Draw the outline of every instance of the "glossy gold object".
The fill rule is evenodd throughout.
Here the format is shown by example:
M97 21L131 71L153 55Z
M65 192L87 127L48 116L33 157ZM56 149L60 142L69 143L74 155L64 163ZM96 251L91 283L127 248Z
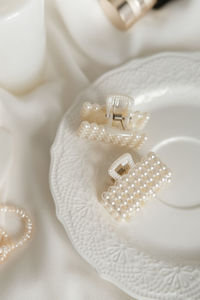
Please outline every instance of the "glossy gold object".
M128 29L139 19L149 10L153 7L156 2L156 0L99 0L100 3L105 13L110 20L113 24L116 27L121 30L126 30Z

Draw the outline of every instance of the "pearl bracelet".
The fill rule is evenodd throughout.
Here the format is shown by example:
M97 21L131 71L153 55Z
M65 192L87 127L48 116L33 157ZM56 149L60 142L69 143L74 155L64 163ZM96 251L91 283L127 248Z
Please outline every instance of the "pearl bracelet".
M0 211L1 213L10 214L16 214L24 224L24 231L22 235L19 239L15 240L11 239L4 229L0 227L0 263L3 263L8 257L10 253L18 248L23 246L31 237L32 235L33 225L32 221L30 217L24 209L13 206L3 205L1 203L0 207Z

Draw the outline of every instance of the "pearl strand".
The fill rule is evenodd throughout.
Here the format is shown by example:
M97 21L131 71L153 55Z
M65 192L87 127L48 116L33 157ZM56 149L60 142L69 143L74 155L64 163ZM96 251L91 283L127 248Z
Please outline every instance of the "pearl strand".
M150 118L150 114L146 112L135 111L135 112L130 111L130 114L129 112L126 122L125 120L126 125L129 130L137 129L138 130L142 130L146 125ZM90 114L103 110L107 111L106 110L105 106L101 106L98 104L93 104L89 102L84 102L82 106L80 115L82 120L86 121L89 115L92 115Z
M13 241L9 238L7 233L5 232L3 228L0 228L0 263L3 263L7 258L10 253L18 248L22 247L31 237L32 235L33 225L32 221L30 217L24 209L12 206L2 205L0 205L0 212L3 213L12 213L18 215L21 220L24 224L24 232L19 240Z
M156 197L156 193L167 184L171 182L171 171L158 159L154 153L149 153L146 158L142 158L141 162L135 164L135 166L130 169L127 174L123 175L116 181L114 185L109 187L108 191L107 191L102 194L102 198L103 204L107 211L118 220L124 219L127 220L136 213L138 212L148 199ZM112 174L113 170L109 170L109 174Z
M129 146L127 147L132 148L139 149L146 142L147 138L147 136L143 133L139 134L136 132L128 132L124 135L119 132L110 132L109 128L102 125L98 125L95 123L90 123L86 121L82 121L78 130L78 135L83 138L94 141L99 141L107 143L117 144L123 146Z

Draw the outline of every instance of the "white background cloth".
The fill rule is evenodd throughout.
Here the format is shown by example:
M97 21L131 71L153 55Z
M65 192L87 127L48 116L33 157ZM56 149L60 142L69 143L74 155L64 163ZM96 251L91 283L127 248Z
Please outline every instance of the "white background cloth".
M12 132L14 141L14 163L8 178L8 198L10 202L24 206L33 215L35 226L34 237L24 250L22 249L0 269L0 300L85 300L127 300L131 298L116 287L100 278L93 268L86 263L74 250L62 226L56 219L54 204L49 189L48 177L50 158L50 147L54 140L57 128L62 116L73 101L77 93L106 71L133 58L146 56L162 51L200 51L200 45L200 0L181 0L173 1L161 10L151 12L134 26L130 31L122 33L115 29L109 22L104 15L96 0L48 0L46 4L46 22L48 42L47 46L46 67L43 81L29 93L21 97L13 95L4 89L0 89L1 123Z

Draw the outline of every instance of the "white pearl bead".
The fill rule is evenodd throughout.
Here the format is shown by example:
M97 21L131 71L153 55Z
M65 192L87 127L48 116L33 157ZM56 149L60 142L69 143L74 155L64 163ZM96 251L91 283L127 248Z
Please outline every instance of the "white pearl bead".
M171 181L171 172L157 159L155 155L149 155L147 159L142 161L141 163L137 163L133 168L129 170L128 174L120 177L120 179L116 181L114 185L115 193L115 197L117 206L115 205L115 201L112 201L114 193L112 191L113 186L109 191L111 195L111 200L113 211L119 213L118 218L126 218L131 216L135 212L139 211L142 205L150 198L155 198L156 196L155 192L159 191L160 188L164 185L163 183ZM162 171L167 170L164 172Z
M7 234L4 230L0 228L0 236L1 242L3 245L0 249L0 261L3 262L7 257L10 252L19 247L22 247L26 241L30 239L32 234L32 221L26 212L22 209L16 208L12 206L4 206L0 205L0 211L6 213L13 213L18 215L23 223L24 223L24 233L22 237L18 240L17 241L13 241L9 239Z
M124 212L122 215L122 219L123 217L125 219L127 216L126 212L125 214Z
M98 104L93 104L92 106L93 110L99 111L98 110L100 109L100 105Z
M89 129L90 128L90 124L86 121L84 121L83 120L82 125L85 129Z
M91 103L87 102L86 101L83 105L83 109L86 110L90 110L92 107Z
M104 200L108 200L109 198L108 194L106 193L108 192L104 192L102 195L102 197Z
M128 176L124 176L124 179L126 183L129 182L129 177Z

